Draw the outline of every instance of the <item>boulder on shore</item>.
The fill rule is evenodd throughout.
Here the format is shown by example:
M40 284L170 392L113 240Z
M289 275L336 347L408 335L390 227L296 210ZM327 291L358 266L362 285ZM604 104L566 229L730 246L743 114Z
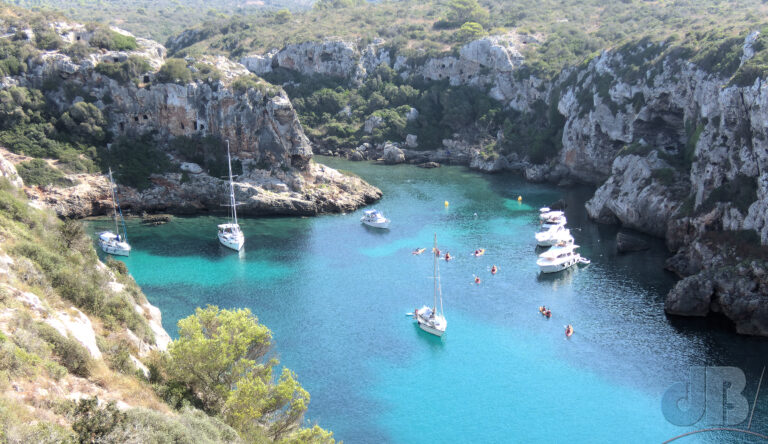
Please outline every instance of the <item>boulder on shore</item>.
M385 148L383 152L383 159L386 164L397 164L405 162L405 157L404 152L400 149L393 145L388 144Z

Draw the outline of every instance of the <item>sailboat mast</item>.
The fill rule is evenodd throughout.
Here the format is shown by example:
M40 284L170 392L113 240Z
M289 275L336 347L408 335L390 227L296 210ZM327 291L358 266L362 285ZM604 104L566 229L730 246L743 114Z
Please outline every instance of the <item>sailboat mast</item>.
M230 188L230 203L232 207L232 211L233 221L234 224L238 224L236 210L236 203L234 191L232 174L231 159L230 153L229 140L226 141L227 145L228 165Z
M438 260L439 252L437 248L436 235L435 233L434 238L434 245L433 249L434 261L433 271L434 289L434 310L437 311L437 303L438 281L439 277L438 276Z
M115 234L119 235L118 217L116 200L114 182L111 167L108 169L109 175L110 185L110 189L113 206L113 216L115 224Z

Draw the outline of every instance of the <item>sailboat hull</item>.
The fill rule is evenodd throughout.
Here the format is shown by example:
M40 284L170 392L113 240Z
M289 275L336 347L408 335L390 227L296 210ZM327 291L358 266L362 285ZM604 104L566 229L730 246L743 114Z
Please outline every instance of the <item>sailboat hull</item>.
M424 323L419 322L419 327L424 331L437 336L440 337L445 333L445 331L434 328Z
M240 251L244 244L244 236L234 237L227 237L219 235L218 238L221 245L236 251Z
M126 256L130 256L131 246L124 242L116 242L118 243L110 242L103 242L99 241L100 246L105 253L113 255Z
M417 313L416 318L420 328L424 331L437 336L442 336L445 332L447 326L447 322L444 316L438 314L437 316L426 318Z

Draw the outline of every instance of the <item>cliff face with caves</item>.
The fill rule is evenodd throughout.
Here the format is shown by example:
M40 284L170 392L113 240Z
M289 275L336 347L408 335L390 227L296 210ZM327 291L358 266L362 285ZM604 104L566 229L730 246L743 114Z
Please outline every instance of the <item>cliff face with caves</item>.
M237 179L237 195L243 201L242 214L290 214L311 215L323 212L351 210L380 198L380 191L357 178L346 176L312 161L312 149L288 98L281 89L263 82L244 91L231 88L232 81L249 73L244 66L221 57L208 57L203 61L216 67L222 76L220 80L198 81L184 84L158 82L157 70L165 61L166 49L155 42L138 38L138 49L129 52L101 50L77 62L59 51L48 51L30 62L30 69L21 76L2 78L3 88L16 85L41 88L53 79L61 85L56 89L47 88L46 97L64 111L84 97L70 98L66 91L76 89L89 96L106 117L113 136L152 134L157 144L164 145L175 138L214 135L223 141L229 139L233 157L243 163L243 173ZM219 211L227 193L227 184L219 178L210 177L204 170L169 151L170 160L182 170L152 177L153 186L141 192L126 187L122 203L134 211L163 211L180 212ZM83 216L104 213L108 197L105 179L97 176L78 176L79 185L66 189L29 189L30 197L56 209L61 216ZM152 68L135 82L122 83L96 71L96 64L121 62L136 54L146 59ZM65 42L88 41L92 34L82 24L56 23L51 26ZM28 32L28 38L33 39L35 34Z
M379 64L384 62L405 78L413 74L431 80L449 79L451 85L476 85L512 109L532 112L535 102L545 102L564 118L562 149L550 162L538 166L514 153L489 162L478 156L478 150L457 140L445 140L437 151L416 153L385 146L382 157L401 160L441 160L443 150L466 151L455 158L483 171L520 170L529 180L566 184L576 182L594 184L598 188L586 205L589 215L598 222L617 224L663 238L674 255L667 266L683 278L667 297L666 310L672 314L701 316L718 311L732 320L740 334L768 335L768 154L768 91L759 77L747 85L730 84L729 75L709 71L666 50L669 43L641 42L606 51L580 66L569 68L548 81L515 72L526 63L521 54L524 45L537 45L539 37L513 34L493 36L466 44L457 55L431 59L417 63L389 54L381 40L360 49L353 42L331 41L293 45L266 54L245 56L240 62L259 75L278 67L314 74L341 76L358 81ZM760 34L756 31L745 36L740 63L749 62ZM359 149L349 157L365 158Z

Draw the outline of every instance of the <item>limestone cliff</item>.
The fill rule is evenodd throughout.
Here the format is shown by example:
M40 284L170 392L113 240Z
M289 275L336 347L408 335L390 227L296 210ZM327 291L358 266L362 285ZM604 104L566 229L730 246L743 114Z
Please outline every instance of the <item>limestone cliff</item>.
M265 83L238 89L231 86L233 81L250 73L244 66L221 57L207 57L200 60L186 60L192 72L199 61L214 67L222 78L204 78L185 84L161 82L157 70L165 61L165 48L149 40L137 39L138 47L135 51L97 51L78 61L59 51L47 51L29 62L29 70L21 75L2 79L5 86L15 85L46 89L46 97L63 111L76 102L86 99L93 102L107 118L113 137L152 134L157 145L165 146L176 137L216 136L221 142L220 150L225 150L224 140L229 140L234 158L243 162L245 170L237 186L239 198L246 202L244 214L293 214L310 215L322 212L350 210L380 198L381 192L358 178L346 176L313 163L310 144L288 98L281 89ZM204 210L220 211L225 189L223 181L193 167L189 180L174 172L151 178L154 186L145 191L125 189L127 206L137 211L155 210L189 212ZM100 178L77 177L82 186L65 189L57 188L31 189L29 194L41 202L52 204L62 216L83 216L102 213L101 199L106 198L104 187L99 188ZM151 69L130 82L121 82L100 72L96 65L123 62L132 56L139 56L148 61ZM66 42L87 42L92 36L83 25L56 22L51 28ZM168 151L172 164L179 165L186 161L179 153ZM69 92L74 90L80 94L73 98Z
M761 77L747 85L734 84L726 74L712 72L678 55L673 42L654 43L646 40L605 51L587 62L567 69L547 82L519 70L526 65L521 53L524 45L535 45L540 37L512 33L478 40L463 46L456 55L414 61L390 52L382 40L360 49L347 41L290 45L265 55L246 57L243 61L254 73L281 67L306 73L329 74L358 80L378 64L386 63L404 78L413 75L429 80L447 80L453 85L474 85L485 89L489 95L517 111L531 111L538 102L555 108L564 120L561 151L549 162L538 166L517 154L487 156L465 141L446 139L440 150L413 152L405 148L409 143L397 141L346 152L350 159L381 159L389 163L456 162L487 172L521 170L529 180L559 183L586 182L599 187L586 205L589 215L598 222L619 224L667 239L670 250L677 253L668 266L683 276L699 273L709 276L717 270L757 256L765 260L768 237L768 97ZM763 310L733 311L745 297L765 305L766 287L762 284L746 292L746 285L714 285L707 297L725 294L711 308L732 318L742 333L768 335ZM755 53L759 31L745 36L740 63L745 64ZM702 254L706 244L715 249L732 244L753 244L757 249L727 248L725 254ZM740 279L757 283L762 265L757 264L751 272L739 273ZM670 313L685 314L682 305L670 302ZM739 235L712 239L711 233L735 233ZM678 289L669 294L672 300L687 293Z

